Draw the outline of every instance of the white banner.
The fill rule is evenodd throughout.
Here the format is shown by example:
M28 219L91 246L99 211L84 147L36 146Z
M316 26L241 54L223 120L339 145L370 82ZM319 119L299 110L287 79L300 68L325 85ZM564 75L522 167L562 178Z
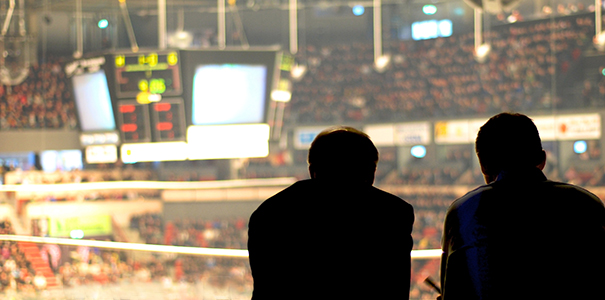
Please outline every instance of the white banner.
M395 144L400 145L427 145L431 143L431 127L429 122L415 122L413 123L405 123L395 124L394 131L395 129Z
M158 142L156 143L146 143L122 144L121 149L121 158L124 163L148 162L159 161L182 161L187 160L188 148L188 144L185 142Z
M118 161L117 146L115 145L94 145L85 147L85 156L87 164L106 163L114 163Z
M469 143L474 143L476 139L478 133L480 129L489 119L474 119L469 121Z
M601 135L601 119L599 114L584 114L582 115L574 115L560 116L556 117L556 138L560 140L595 139L600 139Z
M303 127L295 129L294 135L294 144L295 148L300 150L304 150L308 149L315 138L320 132L329 127Z
M270 127L266 124L231 124L229 125L211 125L189 126L187 131L188 149L188 159L192 160L215 159L226 159L256 157L265 157L269 155L269 149Z
M453 121L439 121L435 123L435 144L464 144L469 143L470 139L469 130L469 120L457 120Z
M371 139L375 146L379 147L382 146L395 146L395 130L393 124L381 124L379 125L371 125L365 126L363 131L370 136Z
M532 117L530 116L537 128L539 132L540 137L542 141L552 141L556 140L555 123L555 118L552 116L548 116Z

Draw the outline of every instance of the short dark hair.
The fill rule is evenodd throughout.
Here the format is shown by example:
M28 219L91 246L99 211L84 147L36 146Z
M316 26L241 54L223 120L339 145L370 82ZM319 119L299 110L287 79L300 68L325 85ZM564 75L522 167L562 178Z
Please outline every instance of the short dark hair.
M504 170L508 170L538 166L544 158L540 136L537 128L531 119L524 114L506 112L496 115L491 118L481 127L477 136L475 146L477 155L485 174L496 175Z
M361 131L351 127L342 126L327 129L318 134L312 143L308 155L309 169L319 174L331 175L345 177L348 179L365 178L371 175L372 181L379 158L378 150L372 142L368 135Z

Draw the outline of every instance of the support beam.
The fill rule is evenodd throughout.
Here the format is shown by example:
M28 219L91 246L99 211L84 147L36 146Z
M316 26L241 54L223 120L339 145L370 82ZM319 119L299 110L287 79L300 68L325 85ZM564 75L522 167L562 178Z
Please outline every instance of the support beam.
M289 26L290 48L290 53L295 55L298 51L298 5L297 0L289 0Z
M595 36L598 36L602 31L602 0L595 0Z
M218 45L219 49L225 49L226 45L226 15L225 0L217 0L218 27Z
M83 54L83 34L82 13L82 0L76 0L76 50L74 53L74 57L76 58L80 58Z
M167 15L166 6L166 0L158 0L158 47L161 51L167 48L167 42L166 35L167 37L166 13Z
M14 10L16 5L15 0L10 0L9 5L9 6L5 20L3 26L1 35L4 36L6 36L7 32L8 32L9 26L12 21L13 13L14 15Z
M382 7L381 0L373 0L373 15L374 49L374 61L376 62L383 55L382 48Z
M132 52L138 52L139 48L131 21L126 3L126 0L119 0L119 4L122 15L127 31L131 47ZM77 0L80 1L82 0Z
M479 9L475 8L474 11L474 38L475 52L483 43L483 37L482 33L483 29L482 18L482 11Z

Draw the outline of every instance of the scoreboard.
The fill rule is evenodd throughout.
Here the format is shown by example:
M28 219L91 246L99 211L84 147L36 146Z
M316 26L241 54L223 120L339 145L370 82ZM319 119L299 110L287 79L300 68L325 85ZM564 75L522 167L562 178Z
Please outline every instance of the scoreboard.
M138 143L184 141L186 137L186 124L184 103L182 98L163 98L169 96L181 96L183 91L181 78L179 53L175 51L149 51L136 53L118 54L113 56L115 75L115 93L117 98L119 129L123 143Z
M183 100L178 97L173 99L166 99L159 102L148 105L139 103L132 100L122 100L118 102L118 119L121 125L120 128L123 143L132 143L151 142L152 140L156 142L164 142L181 141L185 140L186 126L185 121ZM152 126L150 120L154 121Z
M186 129L183 100L179 98L175 98L173 99L166 99L151 105L152 117L154 122L153 133L154 141L159 142L183 141L186 137Z
M149 110L147 105L144 105L132 100L122 100L118 102L118 109L119 113L118 118L120 122L120 131L122 134L122 142L127 143L150 142L151 140L149 116Z
M175 50L170 52L155 52L131 54L119 54L114 56L116 85L116 93L119 98L136 98L139 93L143 92L147 92L151 94L159 94L167 96L176 96L182 94L182 85L179 64L179 55Z
M259 157L268 154L269 126L265 120L273 87L278 49L235 51L142 49L137 52L113 52L94 57L77 60L67 64L65 68L74 90L78 92L76 102L80 123L82 147L86 149L88 163L114 162L119 158L124 162ZM90 122L102 120L100 128L83 126L84 120Z

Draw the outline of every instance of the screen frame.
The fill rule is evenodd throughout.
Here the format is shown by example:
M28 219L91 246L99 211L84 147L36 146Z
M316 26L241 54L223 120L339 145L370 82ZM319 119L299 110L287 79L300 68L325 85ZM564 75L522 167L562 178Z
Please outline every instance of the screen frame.
M185 106L187 126L196 125L192 123L193 115L193 108L192 106L194 77L197 67L201 65L220 65L224 64L247 65L262 65L266 66L265 90L262 123L267 123L268 110L271 102L271 91L273 90L276 66L276 63L280 50L276 48L266 48L264 49L242 50L241 49L233 50L228 49L224 50L181 50L181 73L183 77L183 98L185 101Z
M112 91L109 82L113 79L108 76L108 71L102 67L97 70L89 72L84 72L79 74L75 74L69 78L68 82L71 88L72 93L75 106L76 106L76 113L78 121L78 127L81 132L112 132L117 130L118 126L117 121L115 117L115 105ZM74 84L74 77L79 76L94 74L99 72L103 72L105 76L106 83L105 87L107 92L109 96L109 103L114 125L112 129L104 129L86 130L82 128L83 120L82 116L80 112L80 106L76 92L76 87Z
M266 90L267 86L266 81L268 71L266 65L260 64L253 65L249 64L212 64L210 65L200 65L196 67L196 72L193 79L194 83L192 87L192 107L191 112L193 125L199 126L210 125L221 125L244 124L253 124L264 123L266 119ZM262 86L261 95L257 94L246 97L249 100L260 100L261 103L246 101L244 107L247 107L253 110L254 116L249 116L243 119L253 119L255 120L246 121L242 120L238 121L233 120L232 122L226 121L205 121L199 120L196 122L195 117L198 109L203 110L209 106L208 99L203 99L202 95L204 92L197 96L202 97L200 102L196 103L196 91L199 87L195 84L197 76L210 74L201 70L205 68L217 68L222 70L230 68L234 66L239 70L246 70L256 72L262 72L265 78L259 79L258 77L254 78L261 81L264 86ZM202 108L196 108L197 103ZM217 114L221 114L218 111L214 110ZM206 87L213 85L211 84L207 84ZM258 116L259 110L260 107L260 117ZM260 95L260 99L255 97ZM249 72L245 75L251 75ZM234 89L239 89L239 85L237 88Z

